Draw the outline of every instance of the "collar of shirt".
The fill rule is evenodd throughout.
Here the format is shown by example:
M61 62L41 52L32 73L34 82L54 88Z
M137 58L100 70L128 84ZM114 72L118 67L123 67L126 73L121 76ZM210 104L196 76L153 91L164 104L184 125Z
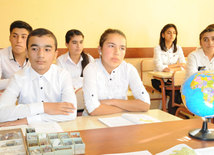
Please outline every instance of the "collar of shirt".
M67 52L65 57L65 61L69 61L70 62L74 65L78 65L81 64L81 63L83 59L81 55L79 62L77 64L75 63L74 63L69 54L69 52Z
M166 51L166 52L171 53L173 53L174 47L174 43L171 48Z
M201 47L197 49L202 58L203 58L208 61L209 61L209 60L208 56L206 56L202 48ZM214 61L214 59L213 57L210 61L210 62Z
M9 49L8 47L9 53L9 59L12 60L16 61L12 51L12 47L10 47Z
M52 75L51 77L53 70L54 64L52 64L49 69L45 74L41 75L36 72L31 66L30 68L30 72L32 81L36 79L43 78L50 82L52 81L51 78L52 80Z
M9 52L9 60L12 60L16 62L16 60L12 51L12 47L10 47L8 48ZM24 63L23 66L23 67L27 64L29 60L27 55ZM17 63L18 65L18 62Z
M116 70L120 70L119 69L124 62L123 60L122 63L111 72L111 74L109 74L102 63L101 58L100 58L97 60L100 65L98 65L102 67L101 68L104 72L105 74L109 76L110 75L114 74L118 71Z

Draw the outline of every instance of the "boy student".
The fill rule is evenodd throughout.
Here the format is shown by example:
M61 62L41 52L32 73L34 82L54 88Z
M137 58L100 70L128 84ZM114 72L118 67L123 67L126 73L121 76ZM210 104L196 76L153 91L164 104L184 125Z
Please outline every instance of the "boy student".
M14 73L23 68L29 65L29 64L26 51L26 41L29 34L32 30L32 27L27 23L23 21L14 21L10 26L10 34L9 38L11 45L10 47L0 50L0 90L1 90L5 89L8 84L9 80L14 74Z
M3 126L7 126L25 124L30 124L35 122L48 121L65 121L72 120L76 118L76 98L72 84L72 79L67 71L51 63L56 58L57 52L57 41L53 33L46 29L41 28L35 30L30 33L27 39L27 45L28 55L31 66L28 67L16 73L11 80L7 88L4 92L0 98L0 121L5 123L0 123L0 127ZM16 101L18 98L18 105L16 105Z

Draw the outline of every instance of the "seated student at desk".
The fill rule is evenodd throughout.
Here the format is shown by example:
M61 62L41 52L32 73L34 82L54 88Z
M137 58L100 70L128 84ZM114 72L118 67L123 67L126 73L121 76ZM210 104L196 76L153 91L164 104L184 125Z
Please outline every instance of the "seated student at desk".
M123 32L119 30L113 29L107 29L101 36L98 49L99 50L100 58L93 62L87 65L83 73L84 75L84 79L83 88L85 104L87 112L91 115L100 115L116 113L127 111L148 111L150 106L150 99L149 95L145 89L140 78L136 68L130 64L123 61L126 51L126 38ZM135 98L134 100L127 100L128 85L131 89ZM83 112L86 114L86 111Z
M9 82L9 79L13 76L15 72L28 66L29 66L29 62L27 57L26 46L26 41L29 34L32 30L32 27L27 23L23 21L14 21L10 26L10 33L9 40L11 44L12 45L8 47L0 50L0 90L4 90L7 86Z
M70 74L72 78L73 87L74 87L77 98L77 102L78 114L82 112L84 108L83 91L82 92L83 80L83 71L86 65L91 62L95 60L94 59L91 55L87 54L83 51L83 46L84 36L82 32L78 30L74 29L67 31L65 38L66 42L66 47L68 48L68 52L64 54L57 58L57 65L67 70Z
M57 41L53 33L46 29L41 28L33 31L29 34L27 41L27 47L29 59L32 65L16 73L11 80L7 88L4 92L0 98L0 121L5 123L0 123L0 127L3 126L8 126L24 124L29 124L37 122L46 121L63 121L72 120L76 118L76 98L72 84L71 77L67 71L51 63L56 57ZM16 101L18 98L18 103L16 106Z
M73 86L75 90L78 90L80 88L82 88L83 82L83 71L86 65L90 62L94 61L94 59L91 55L87 54L83 51L83 46L84 36L82 32L78 30L72 29L67 32L65 37L66 41L66 47L68 48L68 52L64 54L57 58L57 65L58 65L63 68L64 68L69 72L72 77Z
M173 24L168 24L163 27L163 28L160 33L160 39L159 44L154 50L154 56L155 70L161 72L172 72L184 69L185 67L185 63L186 63L182 48L178 45L177 44L177 34L178 34L176 26ZM170 96L170 99L168 103L168 112L172 114L175 114L177 108L173 108L172 106L171 91L167 91L166 94ZM156 79L152 79L152 84L154 88L161 92L161 88L160 87L161 83L160 81ZM181 103L181 100L180 91L176 91L175 94L175 102L179 104Z
M214 24L210 25L201 32L199 36L200 43L201 47L196 49L196 51L192 52L188 55L187 67L186 78L190 77L193 74L199 71L204 70L214 70Z

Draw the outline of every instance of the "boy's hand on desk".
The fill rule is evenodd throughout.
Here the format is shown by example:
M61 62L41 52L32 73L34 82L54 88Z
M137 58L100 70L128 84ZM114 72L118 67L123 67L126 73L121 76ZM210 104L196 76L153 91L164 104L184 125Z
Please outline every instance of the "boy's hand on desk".
M20 119L15 121L10 121L2 123L0 123L0 127L14 126L19 125L27 125L28 123L27 124L27 120L25 117L24 119Z
M70 115L68 114L73 113L76 108L74 107L72 103L60 102L55 102L57 103L51 102L45 102L43 103L44 107L44 112L51 115Z

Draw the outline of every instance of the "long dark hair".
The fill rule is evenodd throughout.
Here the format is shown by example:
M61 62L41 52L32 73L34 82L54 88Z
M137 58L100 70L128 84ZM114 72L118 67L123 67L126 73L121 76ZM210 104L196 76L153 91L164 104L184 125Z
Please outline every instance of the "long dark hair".
M67 45L69 43L72 37L81 35L84 39L84 36L82 32L78 30L74 29L69 30L66 34L65 38ZM81 55L83 59L82 63L81 61L82 68L81 77L83 77L83 71L86 66L89 62L89 58L87 54L83 51L82 51Z
M169 24L165 25L162 29L160 33L160 37L159 44L161 48L161 50L166 51L167 51L167 49L165 43L165 38L162 37L162 34L165 33L166 30L172 27L174 28L176 32L176 36L174 41L173 42L174 47L173 52L174 54L177 50L177 45L176 47L177 43L177 38L178 32L176 26L173 24Z

